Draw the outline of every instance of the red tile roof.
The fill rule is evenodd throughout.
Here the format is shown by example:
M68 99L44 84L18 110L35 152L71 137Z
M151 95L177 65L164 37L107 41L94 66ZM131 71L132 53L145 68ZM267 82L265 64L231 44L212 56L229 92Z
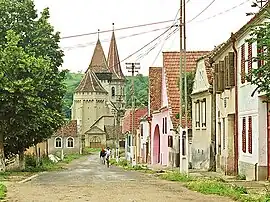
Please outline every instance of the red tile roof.
M127 109L124 116L123 121L122 131L123 133L132 132L132 109ZM147 113L148 109L147 108L144 108L140 109L136 109L134 115L135 116L134 121L134 130L135 130L139 127L141 118Z
M75 120L71 120L69 123L63 126L56 132L56 136L63 136L67 137L71 136L72 137L77 136L77 121Z
M150 113L151 113L156 110L159 110L161 106L161 99L162 93L161 95L162 83L162 68L160 67L150 67L149 70L149 85L150 103Z
M171 108L172 112L171 117L174 127L178 126L179 121L176 116L179 112L179 106L180 96L178 84L179 82L179 78L180 56L180 52L163 52L163 64L165 71L166 84L168 99L169 107ZM195 70L197 61L200 58L210 52L208 51L187 51L186 54L186 64L187 70L188 72L192 72ZM182 124L183 128L185 126L185 122L183 121L182 120ZM190 127L189 124L192 124L188 122L188 127Z

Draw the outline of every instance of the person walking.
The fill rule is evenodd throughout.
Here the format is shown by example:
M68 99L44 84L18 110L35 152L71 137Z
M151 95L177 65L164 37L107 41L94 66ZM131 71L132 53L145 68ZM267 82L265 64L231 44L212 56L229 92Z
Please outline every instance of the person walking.
M106 152L106 162L108 169L109 167L109 163L111 152L109 147L107 147Z
M100 153L100 158L102 162L103 165L105 165L105 163L106 151L104 149L103 147Z

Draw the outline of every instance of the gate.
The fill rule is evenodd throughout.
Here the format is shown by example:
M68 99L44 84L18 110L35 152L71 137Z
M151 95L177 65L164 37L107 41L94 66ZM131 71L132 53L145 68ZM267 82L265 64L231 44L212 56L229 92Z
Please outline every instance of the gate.
M102 147L101 143L101 139L99 137L95 136L91 138L90 143L90 148L101 148Z

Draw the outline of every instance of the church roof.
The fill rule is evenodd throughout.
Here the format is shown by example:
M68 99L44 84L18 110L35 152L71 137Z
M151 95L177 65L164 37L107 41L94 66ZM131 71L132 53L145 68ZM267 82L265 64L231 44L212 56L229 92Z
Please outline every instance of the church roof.
M105 56L100 40L98 39L91 61L90 65L89 65L88 69L90 69L95 73L108 73L109 71L107 64L107 62Z
M96 92L107 93L107 92L102 86L95 73L90 69L88 69L80 83L78 87L77 87L75 92Z
M116 42L115 35L114 31L113 31L110 44L108 56L107 60L108 62L108 67L111 73L113 73L113 78L119 79L123 79L125 78L121 68L121 66L118 51Z

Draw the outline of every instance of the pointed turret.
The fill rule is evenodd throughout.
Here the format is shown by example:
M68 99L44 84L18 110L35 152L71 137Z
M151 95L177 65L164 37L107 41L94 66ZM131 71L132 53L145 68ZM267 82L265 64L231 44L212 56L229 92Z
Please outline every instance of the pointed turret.
M81 92L92 92L107 93L107 91L103 88L96 75L91 69L88 69L86 73L81 81L79 85L76 89L75 91L76 93Z
M101 43L98 36L98 38L91 61L90 65L89 65L88 69L90 69L95 73L107 73L109 72L105 56Z
M111 73L112 71L113 75L114 76L115 76L119 79L123 79L125 78L121 69L121 66L118 51L115 36L114 30L113 30L110 44L108 56L107 60L108 62L108 67Z

